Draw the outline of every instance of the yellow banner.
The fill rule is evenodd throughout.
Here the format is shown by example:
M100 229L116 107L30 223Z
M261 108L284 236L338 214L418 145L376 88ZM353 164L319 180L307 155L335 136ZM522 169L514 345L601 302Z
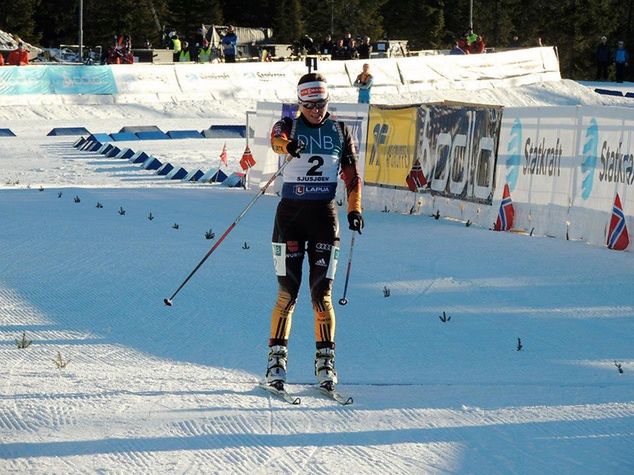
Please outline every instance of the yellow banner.
M383 109L378 106L370 106L369 113L368 138L365 159L365 173L364 180L366 184L406 187L406 178L412 167L415 152L417 111L419 106L411 106L395 109Z

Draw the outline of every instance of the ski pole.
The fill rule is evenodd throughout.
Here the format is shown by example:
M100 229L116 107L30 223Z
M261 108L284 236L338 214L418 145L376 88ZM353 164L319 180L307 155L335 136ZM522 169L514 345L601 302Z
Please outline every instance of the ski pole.
M290 156L286 156L284 162L276 172L271 177L268 181L242 211L204 256L196 266L170 297L164 299L164 304L168 306L172 306L172 301L174 298L203 264L220 245L226 237L236 226L260 197L265 193L267 189L283 171L286 166L290 161Z
M339 304L343 306L347 304L348 302L347 298L346 298L349 280L352 260L352 256L355 240L355 235L353 232L351 239L350 249L349 254L345 281L343 297L339 300Z

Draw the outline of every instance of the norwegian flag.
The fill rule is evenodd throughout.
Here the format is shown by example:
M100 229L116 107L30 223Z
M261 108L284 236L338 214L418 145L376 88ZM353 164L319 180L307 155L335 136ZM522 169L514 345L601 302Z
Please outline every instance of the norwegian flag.
M629 237L626 224L625 217L619 195L617 192L612 211L607 240L607 244L608 248L616 250L625 250L629 245Z
M245 171L254 166L256 162L248 145L247 145L245 150L239 163L240 163L241 168Z
M227 150L226 143L225 141L223 148L223 149L220 155L220 159L222 163L226 166L227 166Z
M514 216L514 210L511 198L508 184L505 184L503 195L497 219L493 229L496 231L507 231L512 229Z
M406 178L406 182L408 187L411 192L416 192L427 184L427 180L421 168L420 162L417 158L413 164L412 168Z

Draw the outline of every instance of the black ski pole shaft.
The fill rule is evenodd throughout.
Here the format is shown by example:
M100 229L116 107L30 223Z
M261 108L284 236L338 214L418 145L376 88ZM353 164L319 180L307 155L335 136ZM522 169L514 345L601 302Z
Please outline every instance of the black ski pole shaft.
M347 296L347 292L350 274L352 260L352 256L354 247L355 240L355 236L354 231L351 238L350 248L347 266L343 297L339 301L339 305L346 305L348 302L346 296Z
M289 163L290 159L287 155L282 165L271 177L255 196L247 205L204 256L171 296L164 299L164 304L168 306L172 306L172 301L175 297L211 255L220 245L231 231L232 231L249 210L261 196L265 193L268 188L283 171L286 166Z

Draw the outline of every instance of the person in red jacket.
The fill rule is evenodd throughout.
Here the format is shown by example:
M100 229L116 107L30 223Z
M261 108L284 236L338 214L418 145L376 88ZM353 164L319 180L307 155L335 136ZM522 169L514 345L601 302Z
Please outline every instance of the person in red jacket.
M8 60L8 65L21 66L29 64L28 51L22 47L24 43L20 42L16 50L12 51L9 55Z
M4 57L2 53L0 53L0 66L3 66L5 64Z

